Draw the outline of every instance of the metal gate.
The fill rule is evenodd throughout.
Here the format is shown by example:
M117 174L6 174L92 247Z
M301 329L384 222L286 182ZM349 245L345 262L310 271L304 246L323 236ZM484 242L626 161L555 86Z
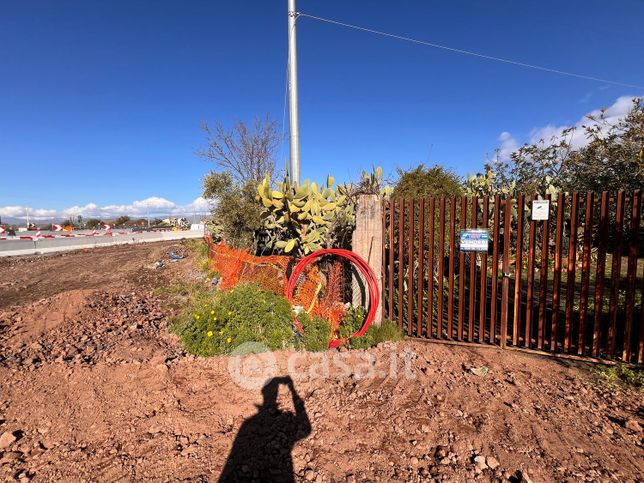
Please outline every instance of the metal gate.
M548 220L534 220L531 203L537 196L503 199L499 196L385 200L383 208L383 300L385 317L397 321L409 336L510 346L642 363L644 359L644 313L642 306L644 287L644 262L642 244L641 193L560 194L554 199L542 198L550 203ZM460 231L474 228L488 229L489 248L481 253L460 251Z

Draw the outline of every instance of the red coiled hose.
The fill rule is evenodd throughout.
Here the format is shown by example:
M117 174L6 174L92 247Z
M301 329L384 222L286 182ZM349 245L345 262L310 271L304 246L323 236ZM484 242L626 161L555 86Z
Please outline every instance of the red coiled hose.
M325 255L332 255L341 257L348 260L357 267L365 278L369 292L369 310L362 327L350 337L360 337L365 333L375 318L377 309L380 302L380 293L375 273L367 263L357 254L348 250L340 249L322 249L311 254L305 257L296 264L288 281L286 292L286 297L293 304L293 296L298 279L306 267L311 264L317 259ZM329 348L336 348L347 340L345 339L334 339L329 342ZM303 333L303 329L297 318L297 314L294 315L294 324L299 331Z

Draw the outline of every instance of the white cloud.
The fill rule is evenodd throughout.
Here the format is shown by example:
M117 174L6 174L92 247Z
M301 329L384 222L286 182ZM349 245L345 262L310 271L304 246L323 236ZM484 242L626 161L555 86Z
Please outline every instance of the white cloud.
M93 213L97 211L98 207L95 203L89 203L84 206L75 206L62 210L60 214L63 216L79 216L77 215L85 216L90 213Z
M176 204L164 198L158 197L150 197L140 201L134 201L132 204L132 209L139 211L162 210L166 210L175 208Z
M509 132L505 131L500 134L498 139L501 143L498 149L498 155L500 159L505 160L510 158L510 154L515 151L518 147L518 143Z
M178 213L189 213L194 212L201 213L210 211L214 206L212 202L208 200L203 197L198 197L189 204L184 206L175 207L173 212Z
M60 210L35 208L24 206L10 206L0 207L0 216L25 219L28 215L30 219L37 220L83 216L85 218L93 217L102 218L111 218L123 215L134 217L140 217L160 215L181 215L202 214L210 211L212 207L211 202L202 197L197 198L187 205L179 205L165 198L153 196L142 200L136 200L129 204L115 204L99 206L95 203L88 203L84 205L76 205Z
M29 207L21 206L7 206L3 207L0 207L0 216L9 217L24 217L28 216L35 219L56 216L57 213L56 210L40 209L33 209Z
M570 136L568 140L573 148L577 149L582 147L588 143L582 125L594 125L598 122L589 120L587 116L599 116L601 109L596 109L586 114L574 124L558 126L551 124L533 129L525 141L530 144L536 143L541 140L549 142L560 137L565 129L573 126L577 128ZM617 99L615 103L606 109L604 116L606 124L613 125L626 116L632 107L633 96L624 96ZM498 138L500 142L499 148L499 159L503 161L507 161L510 155L519 145L523 144L508 132L504 130Z

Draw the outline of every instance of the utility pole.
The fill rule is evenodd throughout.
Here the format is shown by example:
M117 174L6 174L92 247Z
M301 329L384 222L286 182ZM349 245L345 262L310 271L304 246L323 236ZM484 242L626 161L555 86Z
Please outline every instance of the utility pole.
M290 178L292 183L299 184L300 180L300 159L299 136L299 120L298 97L297 70L296 22L297 18L296 4L296 0L288 0L288 64L289 110L290 144Z

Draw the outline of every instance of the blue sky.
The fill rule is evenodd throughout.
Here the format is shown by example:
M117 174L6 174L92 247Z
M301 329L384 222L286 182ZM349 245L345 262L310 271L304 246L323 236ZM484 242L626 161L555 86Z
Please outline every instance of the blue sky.
M213 167L193 154L205 143L199 122L217 120L227 124L269 114L282 124L287 50L285 0L232 2L197 0L75 0L4 2L0 8L0 207L14 206L58 210L90 204L132 209L134 200L165 199L174 207L189 205L200 195L200 178ZM613 105L621 96L644 95L644 90L555 75L446 52L301 18L298 22L302 176L321 180L329 172L342 182L377 164L388 172L422 163L447 165L462 175L482 169L483 162L498 146L528 141L535 129L572 124L596 108ZM644 0L598 1L501 1L457 0L451 2L298 0L299 11L460 48L637 85L644 85ZM285 142L281 160L289 154Z

